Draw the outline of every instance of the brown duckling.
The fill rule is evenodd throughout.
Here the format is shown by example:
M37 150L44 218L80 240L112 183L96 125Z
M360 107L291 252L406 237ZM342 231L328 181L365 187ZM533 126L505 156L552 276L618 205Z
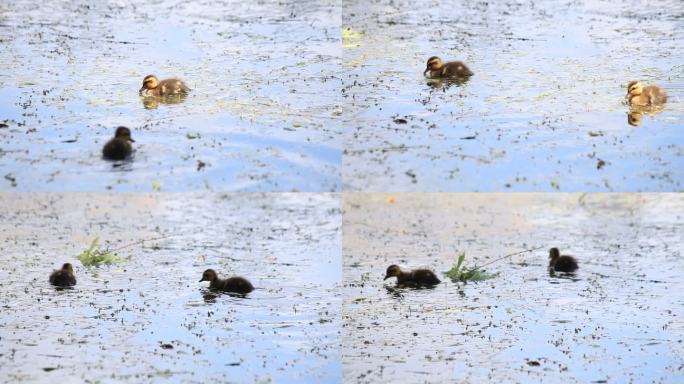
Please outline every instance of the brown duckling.
M424 72L424 76L432 79L445 78L467 78L473 75L473 73L462 61L455 61L443 63L439 57L433 56L428 59L426 69Z
M49 278L49 282L53 285L63 287L67 287L76 285L76 279L73 272L73 266L69 263L64 263L61 269L52 272Z
M666 103L667 99L666 92L658 86L652 85L644 87L639 81L631 81L626 88L628 88L627 97L629 104L633 106L660 106Z
M571 273L575 272L578 268L578 264L576 260L573 256L565 255L560 255L559 249L554 247L550 249L549 258L550 260L549 265L549 269L553 271L563 272L567 273Z
M138 93L143 96L151 96L158 97L180 95L186 95L190 90L184 83L183 81L175 78L172 78L159 81L155 75L149 75L144 78L142 86Z
M202 278L199 282L206 281L210 282L209 288L211 289L244 294L248 293L254 290L253 285L246 279L242 277L236 276L225 279L220 279L217 274L213 269L208 269L203 272Z
M439 284L441 282L432 271L425 269L418 269L408 272L402 271L400 267L396 265L392 265L387 268L386 275L384 279L385 280L392 277L397 277L397 286L430 286Z
M106 143L103 148L103 157L110 160L123 160L132 154L132 147L131 142L136 142L131 137L130 129L126 127L121 126L116 129L115 136Z

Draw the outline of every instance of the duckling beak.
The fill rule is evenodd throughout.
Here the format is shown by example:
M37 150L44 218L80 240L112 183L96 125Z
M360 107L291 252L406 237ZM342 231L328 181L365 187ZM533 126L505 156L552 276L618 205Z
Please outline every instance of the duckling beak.
M425 77L429 71L429 67L428 69L427 67L423 74Z
M386 275L384 279L382 280L388 280L386 279L393 277L389 275Z
M199 282L205 281L203 277L200 281L199 279Z
M144 85L143 87L141 87L139 91L139 95L142 95L145 90L145 89Z
M129 137L128 140L128 141L133 142L135 142L135 140Z

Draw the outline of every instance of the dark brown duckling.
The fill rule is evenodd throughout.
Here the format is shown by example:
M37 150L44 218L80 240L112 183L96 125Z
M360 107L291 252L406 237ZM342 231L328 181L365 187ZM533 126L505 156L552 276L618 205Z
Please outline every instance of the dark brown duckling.
M439 57L433 56L428 59L426 69L423 75L431 79L448 78L467 78L473 75L473 73L462 61L455 61L443 63Z
M397 277L397 286L430 286L439 284L441 282L432 271L425 269L418 269L408 272L402 271L400 267L396 265L392 265L387 268L386 275L384 279L385 280L392 277Z
M73 272L73 266L69 263L64 263L61 269L52 272L49 278L49 282L53 285L63 287L67 287L76 285L76 279Z
M131 142L135 142L131 137L130 129L126 127L121 126L116 129L115 136L106 143L103 148L103 158L111 160L123 160L130 156L132 152L132 147Z
M186 95L190 90L183 81L175 78L172 78L159 81L155 75L149 75L144 78L142 86L138 93L143 96L151 96L158 97L180 95Z
M210 282L209 288L211 289L244 294L248 293L254 290L253 285L246 279L242 277L236 276L225 279L220 279L217 274L213 269L208 269L203 272L202 278L199 282L206 281Z
M652 85L644 87L639 81L631 81L628 85L627 99L630 105L635 106L661 106L667 102L667 96L665 91L659 87Z
M565 255L560 255L559 249L554 247L550 249L549 258L550 260L549 265L549 269L555 271L569 273L573 273L579 268L576 260L573 256Z

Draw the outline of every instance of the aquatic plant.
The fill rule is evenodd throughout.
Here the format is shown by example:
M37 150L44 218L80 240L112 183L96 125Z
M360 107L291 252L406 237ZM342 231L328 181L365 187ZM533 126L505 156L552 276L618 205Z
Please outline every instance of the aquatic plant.
M85 267L94 266L98 266L102 264L106 264L108 265L124 261L125 259L114 252L99 247L99 239L95 238L91 243L90 246L77 256L76 257Z
M456 262L450 270L444 273L452 282L457 283L461 282L466 283L469 281L480 281L490 279L496 277L498 273L493 274L487 272L479 267L477 267L470 269L466 269L464 264L465 258L465 254L463 251L458 257Z

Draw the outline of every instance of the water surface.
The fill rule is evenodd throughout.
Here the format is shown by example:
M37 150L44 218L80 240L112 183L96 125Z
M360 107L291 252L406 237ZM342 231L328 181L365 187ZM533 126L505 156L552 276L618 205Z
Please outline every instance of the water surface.
M345 191L571 191L681 191L684 178L683 96L684 92L684 3L675 0L651 2L628 1L527 1L517 2L391 1L347 1L343 8L343 101L350 110L345 114L344 177ZM624 98L628 81L638 79L665 87L671 98L663 112L642 116L641 126L630 126ZM428 58L436 55L445 60L463 60L476 75L463 85L429 84L422 76Z
M340 9L334 2L301 1L272 3L232 1L182 3L174 0L95 4L83 1L56 1L37 6L35 2L19 0L0 4L0 67L0 101L0 176L4 176L2 189L38 191L200 191L338 191L341 187L341 130L337 122L340 81L335 75L340 61ZM159 78L182 77L193 91L182 104L145 103L137 94L145 75L156 74ZM137 150L132 161L120 167L101 159L101 148L120 124L132 128Z
M679 293L684 289L682 244L684 197L676 194L357 194L344 196L343 244L345 296L343 306L343 377L346 382L461 382L620 383L633 382L680 383L684 378L684 297ZM453 283L439 273L450 269L460 252L465 252L468 266L482 265L506 254L538 247L544 248L492 263L486 270L499 275L491 280L463 285ZM428 267L438 272L444 281L434 289L393 289L394 279L382 282L388 265L400 264L405 268ZM579 259L580 269L574 277L551 276L547 273L548 249L555 246Z
M340 341L341 269L339 196L332 194L32 194L0 193L0 349L0 376L12 383L53 382L176 382L189 383L228 382L340 382ZM248 277L256 289L245 298L209 292L207 282L198 282L206 268L213 268L225 276L237 274ZM85 249L95 237L112 249L132 244L118 252L130 260L116 265L86 268L72 257ZM60 291L48 285L48 274L65 262L73 262L78 284L72 289Z

